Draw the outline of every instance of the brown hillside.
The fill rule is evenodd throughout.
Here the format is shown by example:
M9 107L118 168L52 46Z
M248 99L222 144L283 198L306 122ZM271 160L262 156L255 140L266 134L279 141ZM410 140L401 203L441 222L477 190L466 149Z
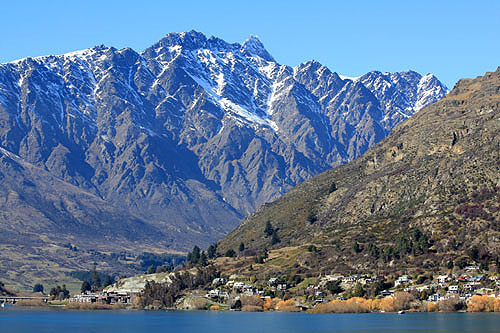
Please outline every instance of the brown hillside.
M261 253L262 249L283 248L300 245L304 251L296 260L287 261L297 272L344 270L405 270L415 268L444 268L451 261L458 262L463 255L470 262L492 263L499 253L500 237L500 67L496 72L488 73L482 77L460 80L447 97L431 105L396 127L390 135L362 157L349 164L323 173L299 185L274 203L265 205L219 243L219 253L231 248L237 250L240 243L244 242L247 254ZM272 245L272 238L264 232L268 220L281 241Z

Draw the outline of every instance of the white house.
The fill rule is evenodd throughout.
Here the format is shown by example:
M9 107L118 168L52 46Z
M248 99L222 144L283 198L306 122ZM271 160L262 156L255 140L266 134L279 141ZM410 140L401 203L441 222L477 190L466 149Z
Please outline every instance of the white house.
M441 275L437 277L437 281L440 283L445 283L451 280L451 279L449 275Z
M399 277L398 278L395 282L395 287L405 284L406 284L410 283L412 279L407 275L403 275Z

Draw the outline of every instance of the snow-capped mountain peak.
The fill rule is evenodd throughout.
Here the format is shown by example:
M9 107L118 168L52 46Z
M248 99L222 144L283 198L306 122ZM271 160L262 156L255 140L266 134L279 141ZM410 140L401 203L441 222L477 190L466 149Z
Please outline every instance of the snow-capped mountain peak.
M355 80L341 77L317 61L309 61L294 67L277 63L257 37L251 36L242 44L232 43L194 31L170 33L140 54L129 48L118 50L112 47L99 46L58 56L37 57L0 65L0 146L63 180L93 193L115 205L143 217L146 222L157 227L175 242L186 244L186 236L207 245L236 225L239 217L249 214L262 204L273 200L297 184L321 172L354 159L385 137L393 127L426 105L443 97L447 90L434 76L410 72L392 73L370 72Z
M242 45L241 48L242 51L254 56L257 56L267 61L274 62L276 61L274 59L265 48L263 44L258 37L259 36L250 35L245 41Z

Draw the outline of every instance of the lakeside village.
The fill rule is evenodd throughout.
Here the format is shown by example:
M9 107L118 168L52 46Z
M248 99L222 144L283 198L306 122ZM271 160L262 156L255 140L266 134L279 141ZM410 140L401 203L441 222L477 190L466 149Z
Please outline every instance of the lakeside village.
M290 281L283 277L270 277L260 281L254 276L247 277L234 274L227 276L222 275L213 264L188 268L178 271L146 274L122 279L99 290L86 281L82 285L82 292L71 296L65 288L53 288L49 296L39 297L37 305L44 304L64 305L70 309L111 309L120 308L143 309L228 310L253 311L272 311L325 313L370 312L439 311L448 312L456 311L487 312L500 311L500 278L498 272L482 271L479 266L471 265L447 274L432 276L428 274L391 276L355 275L346 276L339 274L326 275ZM22 297L17 299L18 305L34 305L33 301ZM9 302L8 296L1 296L0 303ZM12 295L11 302L16 302Z

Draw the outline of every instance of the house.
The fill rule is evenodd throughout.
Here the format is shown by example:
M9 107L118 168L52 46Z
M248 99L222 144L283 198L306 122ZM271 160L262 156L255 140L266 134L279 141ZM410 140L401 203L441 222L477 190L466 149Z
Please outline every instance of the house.
M233 289L242 289L245 285L245 283L241 282L234 282L233 287Z
M437 281L440 283L445 283L451 280L451 277L448 275L441 275L437 277Z
M415 289L419 292L420 292L431 289L431 286L427 285L423 285L423 286L416 287Z
M212 289L214 290L210 290L205 296L211 298L219 297L221 293L221 291L217 289Z
M333 274L329 275L325 275L321 280L326 282L331 281L343 280L344 276L339 274Z
M277 289L280 290L286 290L290 288L290 285L287 283L280 283L277 285Z
M359 275L355 274L347 277L345 277L343 278L342 281L348 283L353 283L358 281L360 277Z
M255 289L253 285L248 284L244 284L242 288L243 291L246 292L252 292L252 294Z
M451 285L448 287L448 291L451 293L460 293L459 286L457 285Z
M480 285L480 282L469 282L465 284L464 287L465 290L472 291L476 290Z
M75 295L69 299L69 302L84 303L94 303L98 301L101 297L98 294L86 292L84 293Z
M479 266L473 265L471 265L464 268L466 269L464 270L469 271L479 271Z
M112 291L110 292L104 292L101 297L102 302L109 304L132 304L134 301L136 297L140 296L143 292L123 291Z
M442 294L438 294L437 293L433 294L428 297L428 301L435 302L441 301L446 299L446 296Z
M223 284L225 283L225 279L223 278L215 278L214 280L213 278L212 284Z
M316 291L315 296L320 297L325 297L327 296L325 292L321 291Z
M270 285L276 285L280 282L278 278L273 277L271 278L270 278L268 282L269 282Z
M394 292L389 290L384 290L382 291L378 294L382 297L390 297L394 295Z
M410 283L412 279L407 275L403 275L399 277L398 278L395 282L395 287L405 284L406 284Z

